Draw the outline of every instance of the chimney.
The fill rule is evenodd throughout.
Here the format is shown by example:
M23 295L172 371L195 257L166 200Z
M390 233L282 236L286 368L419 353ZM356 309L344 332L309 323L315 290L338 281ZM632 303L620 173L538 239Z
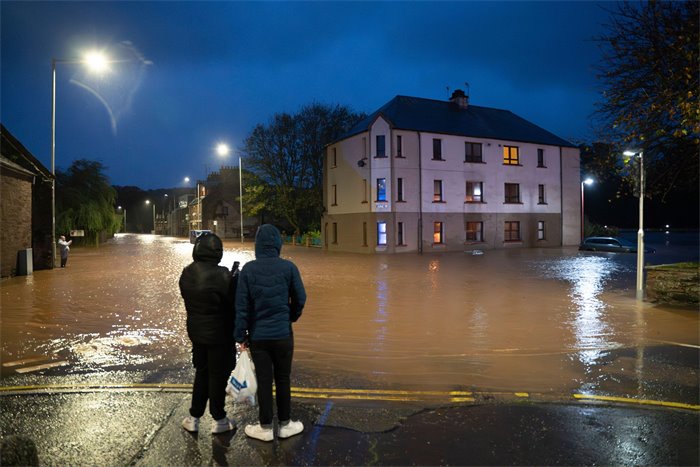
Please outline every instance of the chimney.
M450 102L456 105L460 109L466 109L468 106L468 98L465 94L461 89L456 89L452 94L450 98Z

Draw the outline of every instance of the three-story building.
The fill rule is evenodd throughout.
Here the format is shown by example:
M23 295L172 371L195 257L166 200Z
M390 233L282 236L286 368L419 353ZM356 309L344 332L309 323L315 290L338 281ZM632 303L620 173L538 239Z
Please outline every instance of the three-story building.
M398 96L359 123L343 137L327 147L324 168L324 203L326 210L322 220L324 246L330 250L378 253L449 251L521 247L574 245L580 243L580 191L579 150L569 142L508 111L471 105L463 92L457 89L449 101Z

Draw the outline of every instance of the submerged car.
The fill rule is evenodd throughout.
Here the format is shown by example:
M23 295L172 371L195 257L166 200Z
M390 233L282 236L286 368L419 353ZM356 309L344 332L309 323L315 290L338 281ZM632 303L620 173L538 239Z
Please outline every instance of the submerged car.
M579 247L579 250L588 251L622 252L635 253L637 252L637 245L625 239L617 237L588 237L583 241ZM649 247L645 247L644 250L647 253L654 253L656 249Z

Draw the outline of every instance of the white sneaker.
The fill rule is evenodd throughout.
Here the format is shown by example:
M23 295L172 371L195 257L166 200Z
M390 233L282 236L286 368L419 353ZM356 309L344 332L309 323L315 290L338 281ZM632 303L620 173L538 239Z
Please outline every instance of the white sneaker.
M244 431L247 436L262 441L272 441L274 437L273 430L272 428L263 428L260 423L253 425L247 425Z
M292 421L290 420L287 424L279 426L277 436L280 438L288 438L292 436L296 435L302 432L304 428L302 421Z
M235 426L232 421L225 417L223 419L215 421L215 422L212 426L211 433L215 434L222 433L233 430Z
M199 424L199 418L194 417L190 416L188 416L183 419L182 423L182 427L186 430L190 432L198 432Z

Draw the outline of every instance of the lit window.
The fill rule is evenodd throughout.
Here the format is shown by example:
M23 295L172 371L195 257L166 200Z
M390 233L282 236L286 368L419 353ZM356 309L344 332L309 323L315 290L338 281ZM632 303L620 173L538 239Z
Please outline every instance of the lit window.
M505 191L505 198L504 203L520 203L520 197L519 184L510 183L506 183L504 191Z
M545 166L544 153L544 149L538 148L537 151L537 167L547 167Z
M433 202L442 202L443 200L442 180L434 180L434 193Z
M482 155L482 143L477 143L465 142L465 162L483 162Z
M387 239L386 222L377 222L377 244L380 245L386 245L387 243Z
M539 240L543 240L546 238L545 235L545 222L543 221L538 221L537 224L537 239Z
M434 222L434 226L433 243L436 244L442 244L443 242L443 223L441 222Z
M397 135L397 139L396 144L397 144L396 153L396 157L401 158L403 157L402 150L402 137L401 135Z
M546 204L545 189L545 185L543 184L539 184L538 187L538 204Z
M474 181L466 181L466 189L465 202L472 202L477 203L483 202L483 183Z
M433 160L442 160L442 140L434 137L433 142Z
M505 242L520 241L520 221L505 221L504 238Z
M377 201L387 201L386 194L386 179L384 178L378 178L377 181Z
M519 148L515 146L503 146L503 165L519 165Z
M386 157L385 146L385 135L377 135L376 138L376 156L377 158Z
M466 222L466 241L471 242L483 242L483 222Z

